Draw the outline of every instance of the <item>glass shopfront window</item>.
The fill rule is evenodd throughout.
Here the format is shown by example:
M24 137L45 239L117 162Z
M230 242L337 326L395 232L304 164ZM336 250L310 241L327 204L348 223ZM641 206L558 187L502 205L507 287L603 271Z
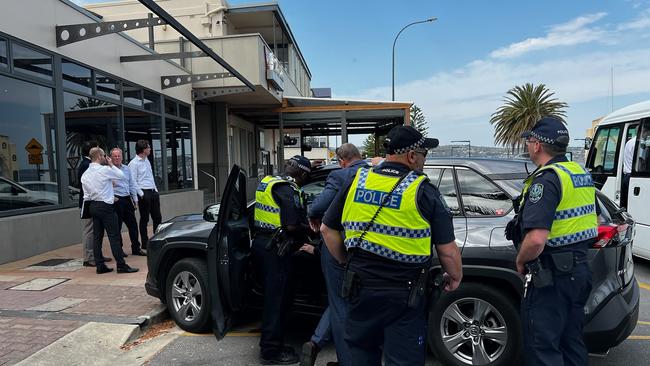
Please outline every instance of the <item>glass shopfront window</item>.
M0 69L5 68L7 68L8 64L7 51L7 41L3 39L0 39Z
M127 83L123 83L122 86L124 102L128 103L133 105L142 107L143 104L142 99L142 88Z
M14 69L18 72L27 75L47 80L52 80L52 56L42 53L30 48L21 45L14 42L12 45L12 56Z
M104 75L96 72L96 91L97 95L117 100L121 99L120 98L120 85L118 80L109 76Z
M168 118L166 121L166 135L167 177L170 190L176 189L193 188L192 163L192 144L191 123L187 122L173 120Z
M143 111L124 107L124 133L125 139L124 154L125 164L129 162L137 155L135 147L137 141L142 139L148 141L151 148L151 152L149 159L152 166L153 173L157 188L161 191L163 186L162 181L163 177L161 137L161 118Z
M97 141L100 147L107 151L114 147L118 146L120 126L120 109L118 105L100 100L71 93L64 93L66 148L68 163L68 178L71 185L76 188L80 188L80 182L77 181L77 169L80 162L83 157L81 151L85 141Z
M0 76L0 129L0 211L56 205L59 201L58 189L53 192L47 190L29 189L22 184L41 182L58 187L56 156L55 121L53 102L53 92L50 88L3 76Z
M63 87L90 94L92 93L92 82L91 70L68 60L62 60Z

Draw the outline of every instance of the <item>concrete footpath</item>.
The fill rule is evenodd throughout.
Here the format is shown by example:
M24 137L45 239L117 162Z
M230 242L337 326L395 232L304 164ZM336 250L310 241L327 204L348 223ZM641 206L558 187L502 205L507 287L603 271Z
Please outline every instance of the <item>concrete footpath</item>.
M74 245L15 262L0 265L0 365L11 365L21 362L25 364L122 364L139 364L138 360L146 361L146 351L130 361L119 359L133 347L119 347L138 338L148 327L165 319L168 315L159 300L146 294L144 284L147 273L146 257L128 255L126 261L130 266L140 268L139 272L131 274L118 274L114 271L106 274L96 275L94 267L82 267L81 245ZM103 254L110 257L109 246L105 239ZM115 261L111 261L107 266L115 268ZM125 245L130 242L124 233ZM89 340L88 344L82 344L84 339Z

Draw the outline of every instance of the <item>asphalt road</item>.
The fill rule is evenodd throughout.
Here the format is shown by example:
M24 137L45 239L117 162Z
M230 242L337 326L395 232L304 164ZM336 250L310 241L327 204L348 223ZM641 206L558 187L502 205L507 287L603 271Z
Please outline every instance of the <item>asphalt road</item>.
M247 318L246 323L238 325L220 343L210 334L201 335L186 333L178 331L179 336L158 353L148 364L157 366L168 365L230 365L235 366L258 365L259 318L254 315ZM639 321L632 335L616 348L612 349L606 357L590 357L589 366L622 365L638 365L647 364L650 353L650 261L635 259L635 274L641 288L641 300ZM293 344L298 352L301 344L308 340L317 322L314 318L297 317L292 319L287 338L289 344ZM325 365L329 361L335 361L336 357L333 347L327 347L319 355L317 365ZM440 365L430 354L426 365Z

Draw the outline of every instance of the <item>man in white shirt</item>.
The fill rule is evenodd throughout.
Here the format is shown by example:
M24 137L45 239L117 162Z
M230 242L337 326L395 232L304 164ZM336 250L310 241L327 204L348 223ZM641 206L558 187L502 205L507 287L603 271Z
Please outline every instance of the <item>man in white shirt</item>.
M115 200L114 205L118 219L118 226L121 231L123 222L127 227L131 244L132 255L145 256L147 255L142 251L138 236L138 225L135 215L135 211L138 200L137 193L138 189L132 176L130 170L127 166L122 164L123 154L121 148L113 148L110 153L111 160L115 167L121 170L125 177L122 179L114 181L114 188ZM126 252L123 256L127 257Z
M110 157L106 157L104 152L100 147L95 147L90 150L91 163L80 179L84 190L84 204L89 204L89 210L93 220L93 249L96 266L96 272L100 274L110 272L114 269L105 266L101 248L105 229L109 240L112 253L116 261L118 273L130 273L137 272L138 268L132 268L125 263L121 247L121 236L118 226L118 220L113 206L114 198L113 181L124 178L122 171L113 165Z
M148 242L148 233L147 228L150 215L153 222L153 232L155 232L162 219L160 208L160 200L158 191L156 187L151 165L148 158L151 152L151 148L148 140L138 140L135 147L137 155L131 161L128 165L129 169L138 189L138 206L140 213L139 229L141 238L141 245L142 249L146 249Z

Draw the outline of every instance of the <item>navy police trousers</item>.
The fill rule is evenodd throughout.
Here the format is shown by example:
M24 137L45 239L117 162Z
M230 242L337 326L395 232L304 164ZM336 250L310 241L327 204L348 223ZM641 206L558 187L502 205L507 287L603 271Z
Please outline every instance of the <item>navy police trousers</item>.
M422 295L414 309L407 306L409 291L405 289L377 289L360 287L358 294L350 299L350 306L348 316L346 320L344 338L349 348L352 365L380 366L382 361L382 347L385 365L424 365L426 349L426 297Z
M554 275L554 285L542 288L529 287L526 297L522 300L521 317L523 328L525 363L529 366L546 365L550 366L575 365L584 366L588 364L588 358L587 350L582 337L584 318L584 306L591 290L592 276L588 263L576 264L572 274Z

